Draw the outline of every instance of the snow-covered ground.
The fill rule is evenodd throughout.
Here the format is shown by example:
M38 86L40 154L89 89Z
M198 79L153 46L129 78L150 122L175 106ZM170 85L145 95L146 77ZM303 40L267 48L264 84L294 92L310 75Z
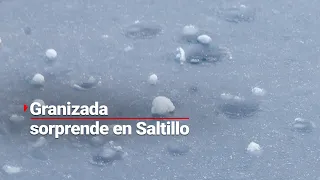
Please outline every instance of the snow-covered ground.
M315 0L305 1L300 0L290 1L217 0L188 1L174 0L155 1L145 0L117 1L91 0L58 0L54 1L40 0L1 0L0 5L0 57L1 107L0 150L0 180L71 179L82 180L91 179L138 180L142 179L157 180L224 180L237 179L276 180L280 179L301 180L319 180L320 133L317 128L319 120L319 55L320 39L319 2ZM28 117L21 118L23 104L39 99L48 104L57 104L69 101L75 103L90 103L96 100L108 103L111 116L150 116L152 101L157 95L170 98L175 107L174 116L189 117L190 135L186 137L127 137L89 138L44 139L27 135ZM197 35L206 35L210 37L215 49L205 50L197 41L209 42L207 36L196 37L182 36L185 25L194 25L199 31ZM176 54L179 47L185 50L186 62L177 61ZM35 74L42 74L41 87L32 87ZM97 156L108 159L113 162L105 166ZM157 83L150 83L149 76L156 73ZM202 50L209 52L209 56L204 58ZM221 58L223 53L228 54L228 58ZM200 63L190 63L198 58Z

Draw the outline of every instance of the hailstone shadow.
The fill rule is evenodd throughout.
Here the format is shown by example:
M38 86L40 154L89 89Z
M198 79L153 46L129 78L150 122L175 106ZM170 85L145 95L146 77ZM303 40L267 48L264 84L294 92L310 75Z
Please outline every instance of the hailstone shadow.
M239 101L225 101L218 105L218 110L227 117L231 119L241 119L251 117L255 115L256 113L260 111L260 109L259 102L250 100L243 100Z
M159 35L163 32L163 30L161 26L157 24L144 22L138 22L136 23L135 23L126 27L124 31L124 35L128 38L133 39L150 39L155 37Z

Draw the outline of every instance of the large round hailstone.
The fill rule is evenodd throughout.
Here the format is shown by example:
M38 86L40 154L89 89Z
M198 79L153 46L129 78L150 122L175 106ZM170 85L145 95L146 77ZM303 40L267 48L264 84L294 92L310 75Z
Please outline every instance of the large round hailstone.
M151 113L154 115L168 115L166 114L170 113L174 112L175 108L175 107L170 99L164 96L159 96L155 98L152 103Z
M45 79L43 75L38 73L36 74L35 74L31 81L31 84L39 86L43 86L45 82Z
M149 78L148 82L152 85L156 85L158 80L158 78L156 74L153 74L149 76Z
M201 43L202 44L207 45L211 43L212 41L211 37L207 35L201 35L197 37L197 41Z
M35 102L41 104L41 106L44 106L45 104L45 102L41 99L36 99L32 102Z
M266 90L263 89L258 87L254 87L253 89L252 87L252 91L253 95L258 96L265 96L266 94Z
M47 49L46 52L46 57L51 60L55 59L57 56L57 52L53 49Z
M261 155L262 151L262 149L259 144L255 143L256 142L252 142L248 145L247 150L247 152L252 155Z
M199 32L198 28L193 25L188 25L184 26L184 27L182 32L184 36L191 36L195 35Z

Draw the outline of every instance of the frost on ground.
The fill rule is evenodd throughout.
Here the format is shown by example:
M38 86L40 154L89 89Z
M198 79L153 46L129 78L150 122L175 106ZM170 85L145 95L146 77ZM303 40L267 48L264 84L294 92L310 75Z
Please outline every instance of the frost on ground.
M155 98L154 99L152 102L152 106L151 111L152 115L158 116L157 115L161 116L165 116L169 114L169 113L173 113L175 109L175 107L170 99L164 96L159 96Z

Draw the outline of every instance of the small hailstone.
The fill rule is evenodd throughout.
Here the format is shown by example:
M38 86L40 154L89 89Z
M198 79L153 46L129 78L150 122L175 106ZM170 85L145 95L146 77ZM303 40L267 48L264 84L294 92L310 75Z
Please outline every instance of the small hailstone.
M96 79L92 76L91 75L88 79L87 83L95 83L96 81Z
M248 145L247 150L247 152L254 155L259 155L262 151L262 149L259 144L255 143L256 142L252 142Z
M245 99L242 97L238 96L234 96L233 100L234 99L236 101L243 101Z
M153 74L149 76L149 78L148 82L152 85L153 85L157 84L158 78L156 74Z
M234 98L234 96L232 94L228 93L222 93L220 96L221 99L226 100L230 100Z
M183 35L189 36L196 35L198 32L199 31L198 28L193 25L186 25L185 27L184 25L183 31Z
M45 103L42 99L36 99L32 101L35 102L42 104L41 105L42 107L43 105L44 107Z
M21 172L21 168L16 166L4 165L2 168L4 172L10 175L20 173Z
M198 58L192 58L191 60L190 58L190 63L195 64L197 64L201 62L202 61Z
M106 35L102 35L103 40L104 39L108 39L109 37L109 36L105 34Z
M185 52L184 49L183 49L180 47L178 47L177 50L179 52L176 57L177 58L179 59L180 63L180 64L184 64L184 63L186 60Z
M258 87L254 87L253 89L252 87L252 93L257 96L264 96L266 94L266 90L263 89Z
M159 96L155 98L152 103L151 113L155 115L165 115L174 111L175 109L175 107L170 99L166 97L162 96Z
M57 52L53 49L47 49L46 52L46 57L51 60L55 59L57 56Z
M124 149L120 146L116 146L114 142L115 141L109 141L109 145L114 149L118 151L122 151Z
M0 47L2 45L2 41L0 36Z
M233 59L232 53L231 53L230 49L226 47L220 46L219 48L221 53L224 54L225 57L230 60Z
M38 73L37 74L36 73L32 79L31 83L35 85L43 85L45 83L45 79L43 75Z
M198 42L199 42L206 45L211 43L212 41L211 37L210 37L207 35L201 35L197 37Z
M85 91L89 89L84 88L77 84L72 84L72 88L74 88L76 90L81 91Z
M128 46L124 48L124 51L127 52L133 50L133 47L132 46Z
M47 144L47 141L45 137L39 137L32 145L33 148L38 148L42 147Z
M18 115L16 114L14 114L10 116L9 120L13 122L17 123L21 122L25 120L24 116Z
M247 8L246 5L241 4L240 7L241 8Z

